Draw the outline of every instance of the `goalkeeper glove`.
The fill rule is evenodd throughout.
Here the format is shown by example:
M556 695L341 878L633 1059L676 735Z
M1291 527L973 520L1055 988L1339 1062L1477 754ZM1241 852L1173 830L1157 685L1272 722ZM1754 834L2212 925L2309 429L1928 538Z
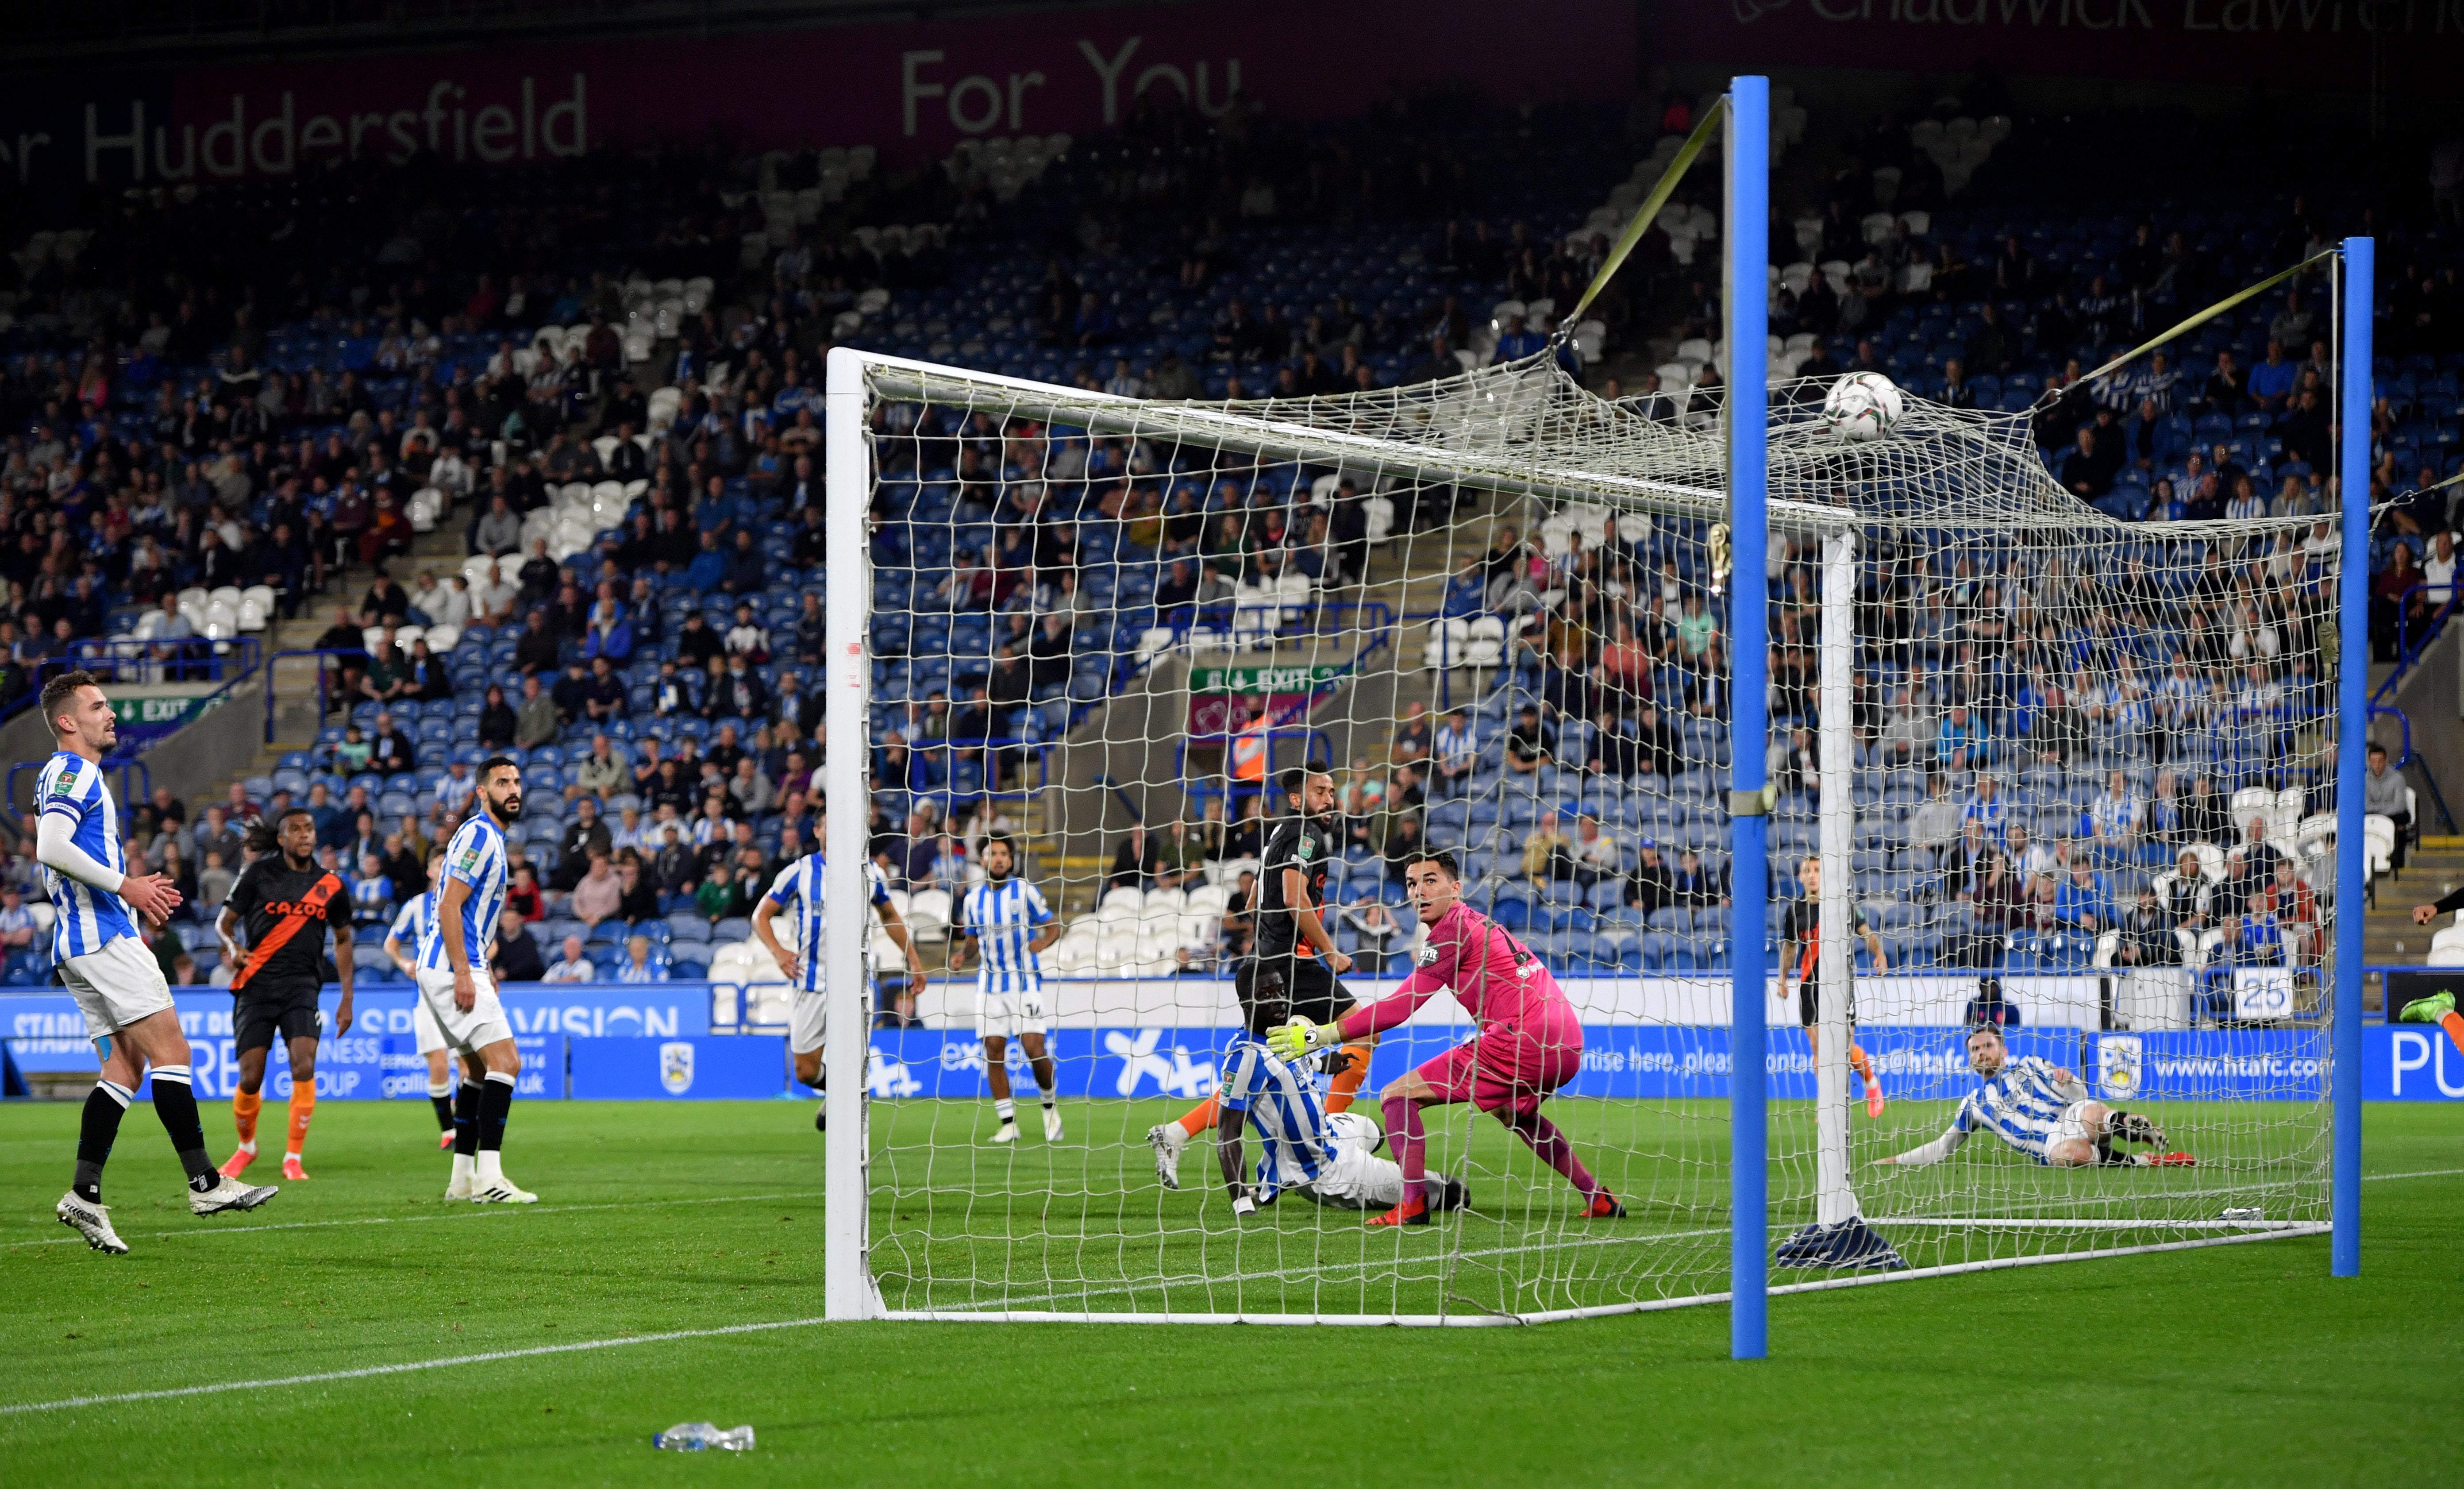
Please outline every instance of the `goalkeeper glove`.
M1268 1033L1266 1042L1269 1051L1280 1058L1291 1060L1342 1043L1342 1034L1338 1024L1315 1024L1304 1017L1295 1016L1290 1022Z

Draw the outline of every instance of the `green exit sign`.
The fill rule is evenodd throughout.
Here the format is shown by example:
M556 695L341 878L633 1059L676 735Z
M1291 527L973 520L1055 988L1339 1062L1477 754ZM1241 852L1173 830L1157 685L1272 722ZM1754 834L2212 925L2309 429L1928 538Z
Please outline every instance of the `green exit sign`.
M1349 672L1347 665L1323 663L1309 666L1297 665L1278 667L1211 667L1195 670L1189 688L1194 693L1259 693L1271 694L1310 693Z
M158 729L186 723L194 716L201 699L194 697L149 697L115 699L113 707L120 724Z

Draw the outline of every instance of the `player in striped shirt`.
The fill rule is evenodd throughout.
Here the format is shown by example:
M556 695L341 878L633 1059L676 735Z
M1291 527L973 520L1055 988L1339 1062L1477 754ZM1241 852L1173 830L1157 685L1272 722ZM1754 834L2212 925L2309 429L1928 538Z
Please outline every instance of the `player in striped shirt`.
M1015 874L1015 846L1006 835L987 835L980 853L986 879L964 892L958 919L962 938L952 950L951 970L960 970L972 945L979 959L977 1026L999 1124L991 1143L1013 1144L1019 1139L1005 1056L1006 1040L1019 1038L1039 1084L1045 1140L1061 1142L1065 1132L1056 1102L1054 1063L1045 1047L1048 1020L1039 953L1058 937L1061 927L1035 885Z
M508 757L493 756L479 765L477 809L449 840L434 915L420 941L417 979L421 1001L435 1019L447 1048L484 1069L483 1081L461 1086L455 1108L455 1157L447 1197L481 1203L536 1203L537 1195L511 1183L501 1171L500 1148L521 1064L510 1023L501 1008L488 962L508 885L505 828L520 819L522 805L521 768Z
M95 675L81 670L56 676L42 688L38 705L58 747L37 777L36 857L56 914L54 935L58 975L80 1010L99 1056L99 1077L83 1108L73 1185L56 1205L55 1214L98 1251L121 1256L130 1248L115 1234L99 1185L124 1112L150 1066L154 1082L153 1104L187 1175L190 1211L199 1216L257 1208L278 1192L275 1187L249 1187L222 1174L209 1157L192 1090L191 1056L164 972L140 934L137 918L159 929L178 907L182 897L161 875L131 873L120 836L118 806L102 777L101 761L117 744L116 712Z
M2114 1145L2126 1142L2163 1147L2166 1136L2149 1118L2122 1111L2093 1099L2085 1082L2077 1075L2036 1056L2012 1060L2000 1030L1989 1025L1972 1030L1965 1042L1971 1070L1986 1082L1962 1100L1949 1129L1930 1143L1876 1161L1884 1166L1926 1167L1948 1157L1977 1129L1990 1130L2039 1164L2054 1167L2192 1167L2196 1160L2187 1152L2124 1153Z
M387 957L416 985L418 974L417 950L433 927L437 896L436 886L445 858L445 847L433 847L427 862L428 889L405 903L395 916L383 946ZM442 1032L424 999L416 999L413 1010L415 1047L427 1063L429 1078L428 1093L440 1126L439 1149L451 1152L454 1145L454 1093L451 1059ZM477 1064L466 1056L466 1082L476 1088L485 1078Z
M1287 1021L1291 1007L1279 975L1269 972L1254 984L1247 1027L1228 1049L1218 1093L1218 1161L1235 1215L1246 1215L1291 1189L1323 1205L1354 1210L1386 1209L1401 1202L1406 1183L1400 1165L1375 1155L1383 1139L1375 1123L1362 1112L1328 1113L1312 1074L1279 1057L1266 1044L1267 1036ZM1468 1208L1468 1190L1463 1181L1433 1171L1419 1181L1425 1210L1434 1211ZM1253 1127L1262 1146L1256 1182L1248 1180L1242 1137Z
M796 1078L823 1097L814 1123L817 1130L826 1130L826 1100L823 1065L827 1018L827 935L825 896L825 859L819 850L784 867L753 911L753 930L793 988L789 1045ZM869 908L903 952L909 971L911 994L920 996L926 981L911 932L891 898L885 877L877 865L868 860L863 865ZM781 943L772 924L790 902L798 906L794 949ZM816 841L826 843L826 811L816 815ZM865 960L867 984L871 982L869 945Z

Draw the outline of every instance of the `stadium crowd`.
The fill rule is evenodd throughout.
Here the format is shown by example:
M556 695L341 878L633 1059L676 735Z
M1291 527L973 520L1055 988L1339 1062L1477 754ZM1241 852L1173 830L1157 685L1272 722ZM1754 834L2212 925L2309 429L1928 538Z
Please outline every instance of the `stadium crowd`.
M613 926L650 927L634 967L698 965L670 949L677 923L727 928L769 873L811 845L820 708L795 678L821 644L820 354L849 344L1157 398L1327 393L1429 380L1481 358L1540 353L1605 248L1575 209L1629 148L1686 123L1682 103L1656 97L1530 171L1485 170L1564 120L1438 96L1395 100L1353 123L1299 125L1239 109L1213 122L1148 99L1116 134L1069 145L1011 197L982 156L871 179L813 222L769 211L830 167L811 151L763 158L673 148L520 171L414 167L377 191L346 171L312 183L295 206L237 187L119 203L13 256L19 300L0 367L3 698L150 608L156 662L203 656L186 591L268 584L286 616L377 569L324 639L345 661L324 737L192 824L160 802L136 811L147 852L194 880L201 910L237 865L220 838L264 809L304 804L370 922L420 882L423 848L463 808L480 749L522 750L553 804L517 851L517 906L567 966L614 961ZM2121 520L2318 515L2308 539L2209 559L2188 586L2189 647L2123 649L2115 695L2082 700L2009 596L1943 605L1946 589L2035 579L1878 565L1861 600L1885 648L1923 641L1927 669L1876 652L1859 681L1859 724L1903 828L1859 874L1882 905L1969 907L1883 924L1914 958L1970 963L1996 933L2140 929L2114 956L2159 956L2175 929L2250 939L2253 915L2315 924L2271 843L2222 802L2261 783L2242 760L2172 748L2224 717L2281 720L2248 735L2299 744L2320 705L2315 636L2337 501L2318 288L2306 282L2104 379L2080 376L2117 344L2346 231L2359 209L2295 198L2082 217L1983 182L1954 202L1888 128L1859 145L1899 173L1888 196L1854 172L1792 232L1816 270L1774 284L1772 322L1799 377L1871 367L1947 404L2027 410L2059 480ZM1395 503L1341 476L896 404L876 416L874 855L902 887L957 884L1038 747L1136 671L1146 637L1197 624L1243 588L1357 580L1374 539L1442 527L1452 493ZM1466 710L1403 721L1388 761L1354 761L1340 782L1347 859L1380 872L1420 843L1485 848L1483 869L1522 886L1560 953L1669 966L1724 937L1725 866L1698 783L1726 743L1724 605L1679 544L1599 536L1568 548L1500 526L1448 587L1447 617L1496 615L1520 628L1492 691ZM2452 610L2455 515L2431 485L2451 461L2459 332L2440 237L2397 235L2374 439L2374 635L2396 651ZM1120 873L1157 887L1252 855L1270 806L1237 791L1127 846ZM1616 334L1710 332L1717 318L1680 242L1656 230L1604 308ZM1780 779L1810 782L1810 572L1797 555L1771 619ZM1650 373L1604 389L1652 417L1687 418L1717 394L1715 374L1675 393ZM2111 622L2152 635L2169 576L2114 574ZM425 518L462 532L473 562L395 579ZM631 288L650 276L713 281L663 322ZM550 520L605 481L624 494L575 543ZM2321 766L2313 748L2270 766L2269 789L2315 794ZM1409 932L1370 900L1344 932L1372 950ZM2199 892L2154 872L2205 843ZM1595 802L1590 782L1667 783Z

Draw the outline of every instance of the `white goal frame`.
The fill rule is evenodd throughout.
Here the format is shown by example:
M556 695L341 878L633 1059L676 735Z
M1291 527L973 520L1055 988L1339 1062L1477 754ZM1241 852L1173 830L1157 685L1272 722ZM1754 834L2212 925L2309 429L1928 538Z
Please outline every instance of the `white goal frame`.
M1768 258L1768 80L1739 77L1727 97L1727 342L1730 351L1726 491L1521 462L1512 467L1440 448L1182 406L1176 414L1231 450L1322 460L1351 450L1366 465L1512 494L1611 501L1728 522L1736 639L1732 668L1732 854L1736 937L1730 1082L1732 1247L1729 1289L1539 1314L1353 1315L888 1309L870 1272L867 1091L871 1014L865 962L869 909L858 863L866 856L871 667L868 383L948 379L1001 391L1017 411L1101 430L1138 431L1140 402L837 346L827 353L825 402L826 599L825 790L831 804L825 904L831 1025L825 1065L840 1119L825 1132L825 1318L832 1319L1297 1323L1489 1326L1729 1302L1735 1358L1768 1353L1766 1299L1773 1295L2332 1232L2334 1275L2358 1273L2363 854L2338 854L2331 1033L2332 1221L2105 1223L2114 1229L2182 1231L2184 1239L2045 1255L2006 1256L1771 1286L1765 1066L1768 967L1761 950L1770 849L1765 800L1764 613L1769 534L1776 527L1822 541L1819 853L1825 867L1819 979L1843 994L1851 977L1851 671L1854 666L1857 534L1834 509L1772 500L1769 495L1765 281ZM2366 669L2367 525L2365 502L2346 502L2340 605L2338 839L2360 843ZM1837 1225L1859 1214L1848 1156L1848 996L1820 997L1815 1195L1818 1222ZM2343 251L2343 427L2368 427L2372 242L2350 239ZM2367 491L2367 441L2348 441L2339 455L2344 492ZM2014 1222L1932 1215L1890 1221L1920 1228ZM2045 1222L2094 1231L2099 1221Z

